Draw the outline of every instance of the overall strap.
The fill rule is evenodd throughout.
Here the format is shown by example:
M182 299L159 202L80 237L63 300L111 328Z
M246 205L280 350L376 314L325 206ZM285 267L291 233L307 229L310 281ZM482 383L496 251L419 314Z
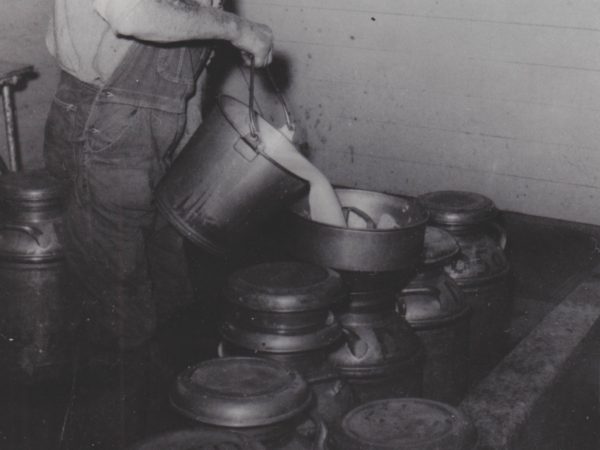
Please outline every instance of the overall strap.
M98 101L103 102L127 104L141 107L158 109L166 112L179 113L185 112L186 102L194 92L196 80L205 67L212 53L212 43L206 43L200 44L190 43L171 45L162 45L138 41L134 41L123 59L99 93Z

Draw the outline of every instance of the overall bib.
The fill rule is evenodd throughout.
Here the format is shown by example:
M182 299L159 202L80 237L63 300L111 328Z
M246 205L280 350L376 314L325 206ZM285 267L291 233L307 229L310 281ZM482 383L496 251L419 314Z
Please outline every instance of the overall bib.
M153 335L157 325L157 317L165 318L178 307L190 303L192 295L182 238L157 214L152 193L168 167L185 128L187 100L194 94L196 81L212 52L210 46L157 45L135 42L108 82L102 86L88 85L63 71L46 125L44 154L47 168L54 176L69 180L71 186L63 233L68 265L78 284L75 301L82 306L82 317L86 337L96 344L124 349L134 349Z

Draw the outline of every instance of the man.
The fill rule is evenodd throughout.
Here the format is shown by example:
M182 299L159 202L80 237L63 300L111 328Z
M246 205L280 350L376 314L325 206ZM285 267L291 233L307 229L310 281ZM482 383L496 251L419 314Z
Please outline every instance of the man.
M69 180L71 188L64 223L65 250L69 267L81 286L78 292L81 298L86 335L94 344L123 351L138 348L152 336L157 326L157 316L166 317L176 306L190 301L191 291L181 239L157 214L153 202L153 191L187 136L200 125L200 90L197 86L211 53L211 40L225 40L241 50L246 60L252 56L257 67L269 64L272 57L272 34L269 28L224 11L209 0L56 0L47 38L48 47L62 69L61 79L46 123L45 159L48 170L55 176Z

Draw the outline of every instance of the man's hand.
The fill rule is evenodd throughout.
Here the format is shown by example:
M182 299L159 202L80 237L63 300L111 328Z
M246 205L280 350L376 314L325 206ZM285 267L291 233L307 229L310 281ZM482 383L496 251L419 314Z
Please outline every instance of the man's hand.
M262 67L270 64L272 60L273 40L273 34L270 28L266 25L248 21L244 21L240 29L241 33L239 39L231 41L233 45L242 51L242 57L247 65L251 64L252 55L254 58L254 65L257 67Z

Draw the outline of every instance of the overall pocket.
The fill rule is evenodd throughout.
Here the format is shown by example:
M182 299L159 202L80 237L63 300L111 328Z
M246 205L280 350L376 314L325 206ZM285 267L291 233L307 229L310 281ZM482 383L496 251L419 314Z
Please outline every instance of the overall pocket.
M136 129L139 122L140 108L136 105L96 102L92 108L89 121L85 131L85 137L87 142L86 149L87 152L96 153L103 152L117 144L125 138L131 131Z

